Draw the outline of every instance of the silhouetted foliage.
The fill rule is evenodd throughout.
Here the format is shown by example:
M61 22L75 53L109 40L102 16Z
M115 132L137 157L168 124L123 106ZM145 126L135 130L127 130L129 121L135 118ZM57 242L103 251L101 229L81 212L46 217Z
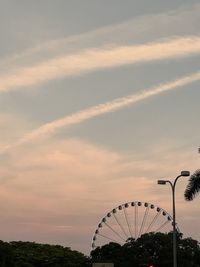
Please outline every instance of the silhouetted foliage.
M0 267L85 267L89 266L89 260L86 256L81 253L77 251L72 251L70 248L57 245L39 244L31 242L12 242L8 243L6 242L0 241Z
M173 266L172 234L172 233L165 234L163 233L149 233L143 235L136 240L132 239L128 239L126 243L122 246L118 244L114 243L110 243L101 247L96 248L95 250L91 252L91 257L93 262L113 262L115 265L115 267L130 267L149 266L151 265L157 267L168 267ZM178 266L185 267L200 267L200 247L198 241L188 238L183 239L181 234L177 234L178 248Z
M196 195L200 192L200 169L199 169L195 171L194 174L191 175L189 179L189 182L186 188L184 195L185 195L185 199L188 201L190 201L194 199Z
M149 233L143 235L136 240L129 238L125 244L121 245L113 242L98 248L91 252L91 257L90 259L83 254L77 251L72 251L70 248L57 245L39 244L31 242L18 242L14 241L9 243L0 241L0 267L91 267L93 262L114 262L115 267L143 267L151 265L158 267L172 267L172 233L165 234L163 233ZM198 241L188 238L183 239L181 234L178 234L178 266L185 267L200 267L200 247Z

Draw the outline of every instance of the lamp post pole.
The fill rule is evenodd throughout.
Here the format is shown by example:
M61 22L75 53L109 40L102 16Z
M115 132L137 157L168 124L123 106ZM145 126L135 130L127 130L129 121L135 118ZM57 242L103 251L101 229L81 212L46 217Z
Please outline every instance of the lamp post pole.
M175 189L177 181L181 176L189 176L190 174L190 172L188 171L182 171L180 175L176 177L176 178L173 183L171 181L167 180L158 180L158 184L165 185L167 183L169 183L171 187L172 191L172 199L173 217L173 267L177 267L177 243L176 226L176 214L175 197Z
M175 198L175 188L177 180L182 176L180 174L175 180L173 184L171 181L165 181L170 184L172 191L172 197L173 213L173 266L176 267L177 267L177 244L176 227L176 215Z

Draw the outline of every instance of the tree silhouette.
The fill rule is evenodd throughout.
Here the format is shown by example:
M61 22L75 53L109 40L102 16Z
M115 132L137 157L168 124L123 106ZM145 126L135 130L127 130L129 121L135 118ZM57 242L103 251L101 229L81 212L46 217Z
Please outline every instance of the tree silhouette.
M192 201L195 197L200 191L200 169L199 169L195 171L194 174L191 175L189 179L189 182L186 188L184 195L186 200L188 201Z
M91 252L91 258L92 262L113 262L115 267L147 267L151 266L160 267L168 267L173 265L172 240L172 232L168 233L161 233L146 233L136 240L134 239L128 239L124 245L120 245L112 242L101 247L97 247L96 249ZM200 247L199 242L190 238L182 238L182 234L177 233L177 242L178 262L179 266L184 267L199 267L200 257Z
M15 241L8 243L9 242L4 242L0 240L0 267L89 267L89 258L80 252L71 250L69 247L65 247L57 245L41 244L30 242Z

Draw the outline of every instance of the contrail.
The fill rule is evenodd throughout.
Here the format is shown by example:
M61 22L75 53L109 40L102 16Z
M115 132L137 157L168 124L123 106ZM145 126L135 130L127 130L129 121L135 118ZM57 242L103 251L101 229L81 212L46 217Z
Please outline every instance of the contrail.
M0 92L4 92L18 89L30 86L37 85L49 80L63 78L69 76L75 76L91 72L96 70L112 68L128 64L133 64L157 60L172 59L180 57L184 57L199 53L200 53L200 37L194 37L180 38L174 38L176 39L131 46L121 46L109 48L97 49L91 49L81 52L65 56L57 57L53 59L47 60L29 67L25 67L6 75L0 77Z
M22 51L0 59L0 68L7 69L19 66L25 64L29 64L33 61L41 61L45 58L52 58L59 54L68 54L76 51L80 51L86 48L95 47L101 47L107 44L114 44L118 46L125 43L129 44L133 42L144 43L168 36L179 36L183 34L191 36L196 34L196 27L199 23L200 15L200 7L199 3L191 4L192 3L178 7L177 9L162 13L144 15L135 17L126 21L115 24L108 25L86 32L75 35L53 39L49 39L39 43ZM184 32L180 29L184 29Z
M156 87L151 88L147 90L141 91L135 94L130 95L125 97L116 99L107 103L101 104L85 109L73 114L57 120L47 123L35 130L27 134L13 145L7 147L5 150L20 145L33 141L37 139L49 136L55 133L55 132L63 127L65 127L81 123L89 119L108 113L113 112L131 105L135 103L139 102L153 96L161 94L161 93L176 89L182 86L184 86L200 80L200 71L188 76L183 77L167 83L161 84Z

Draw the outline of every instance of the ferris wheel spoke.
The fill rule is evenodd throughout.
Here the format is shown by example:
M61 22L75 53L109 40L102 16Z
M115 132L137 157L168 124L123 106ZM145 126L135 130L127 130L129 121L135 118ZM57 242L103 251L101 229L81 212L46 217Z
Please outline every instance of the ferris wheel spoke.
M149 211L149 207L150 206L146 207L142 222L139 233L139 236L141 236L143 232L143 230L145 226L146 221Z
M118 219L116 215L114 213L113 215L120 228L126 237L127 240L128 236L124 228L121 223Z
M92 249L103 245L108 243L108 240L121 244L124 244L128 238L133 237L136 239L140 237L142 234L147 233L152 231L157 232L163 232L166 226L169 230L169 223L173 220L171 216L165 210L147 202L134 201L122 204L108 212L101 220L98 225L95 231L93 236L91 245ZM180 232L178 226L176 226L178 232Z
M151 231L149 230L151 230L153 226L156 222L161 214L161 209L154 217L150 224L145 232L146 233Z
M100 234L98 233L97 235L109 240L110 240L114 242L118 243L118 241L113 238L106 236L102 234Z
M155 232L159 232L161 230L168 224L169 224L170 221L168 219L167 221L163 223L160 227L155 230Z
M126 221L129 231L131 237L133 237L133 236L130 224L128 215L126 209L126 207L124 207L123 210Z
M124 241L126 241L123 237L112 228L108 223L104 222L105 225L113 232L121 239Z
M138 208L137 204L133 207L135 207L134 212L134 220L135 234L135 239L137 239L138 229Z

